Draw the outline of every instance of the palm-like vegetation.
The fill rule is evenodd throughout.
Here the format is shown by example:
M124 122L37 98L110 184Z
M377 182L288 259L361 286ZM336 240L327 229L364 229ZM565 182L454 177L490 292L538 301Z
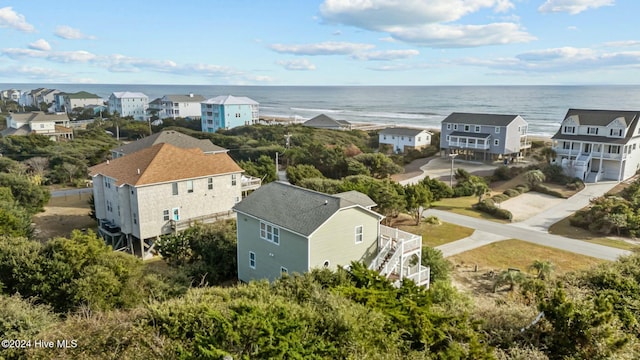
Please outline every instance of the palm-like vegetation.
M537 275L536 276L537 279L543 280L547 279L554 269L554 264L550 261L535 260L529 267L529 271L536 271Z

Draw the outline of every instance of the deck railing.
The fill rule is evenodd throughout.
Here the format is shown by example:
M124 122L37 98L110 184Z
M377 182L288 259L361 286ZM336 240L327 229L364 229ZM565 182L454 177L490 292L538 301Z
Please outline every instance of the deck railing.
M198 223L204 224L208 223L212 223L222 219L231 218L235 213L230 210L228 211L220 212L186 219L182 220L170 220L171 228L175 231L179 231L185 229Z

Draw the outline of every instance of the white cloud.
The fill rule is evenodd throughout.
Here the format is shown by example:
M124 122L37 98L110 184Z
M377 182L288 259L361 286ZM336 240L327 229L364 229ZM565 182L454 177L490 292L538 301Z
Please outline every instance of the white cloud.
M387 26L409 26L430 23L449 22L457 20L464 16L478 11L484 8L492 8L497 12L504 12L514 7L510 0L432 0L428 1L420 0L325 0L320 7L320 13L326 21L345 24L372 30L380 30Z
M631 47L640 45L640 41L634 40L628 40L624 41L617 41L607 42L603 44L603 46L608 47Z
M434 47L469 47L489 45L527 42L536 39L516 23L520 19L516 16L503 16L503 19L514 20L477 25L451 24L467 15L486 9L491 9L495 12L507 12L515 7L510 0L433 0L429 1L419 0L325 0L319 9L325 21L353 26L368 30L388 33L394 39L404 42Z
M297 59L295 60L282 60L276 61L276 65L277 64L283 67L288 70L301 71L311 71L316 70L316 66L310 62L306 59Z
M13 59L30 58L43 58L54 62L65 63L84 63L94 61L99 59L99 56L83 50L73 51L48 51L31 49L11 48L1 49L0 54L4 55Z
M522 30L517 24L509 23L494 23L486 25L451 25L433 24L410 28L400 27L389 28L389 31L394 38L405 42L417 44L425 46L441 48L472 47L490 45L529 42L536 38Z
M24 32L35 32L35 27L32 25L26 22L24 15L16 13L11 7L0 8L0 28L12 28Z
M421 64L393 64L371 67L367 68L370 70L387 72L396 71L409 71L425 69L435 67L430 64L419 63Z
M357 53L351 56L355 59L362 60L379 60L384 61L389 60L404 59L419 55L420 51L412 49L408 49L406 50L396 50L376 51Z
M12 78L18 75L31 79L42 81L63 80L68 78L69 74L57 71L57 70L49 68L26 66L16 66L14 67L10 67L0 68L0 78Z
M322 43L300 44L287 45L285 44L273 44L269 46L269 48L279 53L283 53L299 55L307 55L311 56L320 55L346 55L361 51L372 49L374 45L360 43L338 42L320 42Z
M59 37L65 39L74 39L72 40L81 39L89 39L93 40L96 37L84 34L78 29L73 28L65 25L62 26L58 26L55 31L54 34Z
M50 45L47 41L43 39L40 39L36 41L29 44L28 47L35 50L47 51L51 50L51 46Z
M558 48L545 49L523 53L511 58L482 59L474 58L465 59L456 61L457 64L479 66L495 69L504 73L519 73L523 74L540 73L551 73L580 72L594 70L601 70L609 68L626 69L636 68L640 62L640 51L614 52L599 52L593 49L585 48L562 47Z
M546 0L546 2L539 7L538 10L543 13L551 13L566 12L574 15L589 9L595 9L604 6L610 6L615 4L615 0Z
M561 47L563 48L556 48L532 51L523 53L516 56L520 60L533 62L554 60L559 59L565 60L588 59L593 59L596 55L594 50L587 48Z

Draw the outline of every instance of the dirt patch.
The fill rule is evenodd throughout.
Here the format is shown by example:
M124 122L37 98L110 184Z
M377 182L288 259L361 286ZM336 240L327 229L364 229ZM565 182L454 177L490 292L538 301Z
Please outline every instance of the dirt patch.
M92 229L96 232L97 226L95 221L89 217L90 207L88 201L91 194L78 194L59 197L53 197L45 207L45 211L34 215L33 222L35 225L35 238L39 240L44 241L54 237L66 237L75 229Z
M397 182L409 179L420 176L424 173L420 168L425 165L435 157L429 157L425 158L417 159L408 164L404 166L404 173L391 175L391 179Z
M513 214L513 221L516 222L525 220L533 216L543 212L547 209L552 207L566 200L559 198L550 195L534 192L527 192L516 197L508 199L500 204L500 207L509 211Z

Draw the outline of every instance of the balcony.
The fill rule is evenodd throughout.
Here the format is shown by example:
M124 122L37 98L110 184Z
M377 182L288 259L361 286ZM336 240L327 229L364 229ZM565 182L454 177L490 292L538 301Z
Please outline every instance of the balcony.
M241 180L241 189L242 191L246 191L258 189L261 185L261 180L262 179L253 177L242 175Z
M626 159L627 154L615 153L609 153L605 152L603 153L599 151L593 151L586 153L580 151L576 149L563 149L555 147L553 149L557 155L562 156L578 156L582 154L590 154L591 157L595 159L600 159L600 158L608 160L622 160Z
M453 142L455 141L449 141L447 145L451 148L462 148L477 149L481 149L486 150L490 149L490 144L486 143L480 143L474 142L474 143L459 141Z
M385 226L380 225L380 241L381 245L378 254L370 264L369 269L377 270L382 275L388 278L394 278L399 280L410 279L420 286L429 286L430 268L419 265L422 249L422 237L418 235L413 234ZM418 261L416 265L415 261L416 257Z
M532 144L532 142L530 141L521 141L520 144L520 149L526 149L531 148Z
M229 211L219 212L186 219L182 220L170 220L171 229L175 232L181 231L198 224L205 224L217 222L219 220L230 218L236 214L230 210Z

